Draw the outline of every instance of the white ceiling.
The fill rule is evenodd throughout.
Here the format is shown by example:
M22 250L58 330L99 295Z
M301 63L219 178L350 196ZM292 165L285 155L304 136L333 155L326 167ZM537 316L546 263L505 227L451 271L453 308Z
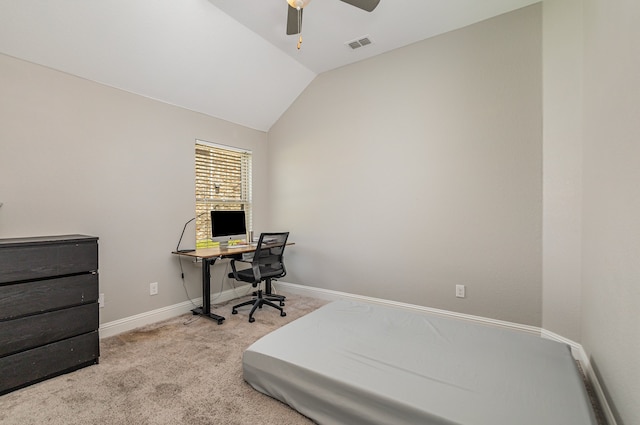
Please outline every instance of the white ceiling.
M302 49L296 49L297 36L285 34L287 6L284 0L0 0L0 52L84 78L267 132L317 74L538 2L540 0L381 0L379 5L371 14L337 0L314 0L304 9ZM346 47L345 42L368 35L374 44L355 50Z

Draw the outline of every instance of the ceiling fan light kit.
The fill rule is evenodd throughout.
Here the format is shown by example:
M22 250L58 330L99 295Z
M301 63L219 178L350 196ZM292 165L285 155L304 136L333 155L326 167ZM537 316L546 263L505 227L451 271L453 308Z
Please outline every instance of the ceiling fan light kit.
M287 2L292 8L297 9L301 9L308 5L309 4L311 0L287 0Z

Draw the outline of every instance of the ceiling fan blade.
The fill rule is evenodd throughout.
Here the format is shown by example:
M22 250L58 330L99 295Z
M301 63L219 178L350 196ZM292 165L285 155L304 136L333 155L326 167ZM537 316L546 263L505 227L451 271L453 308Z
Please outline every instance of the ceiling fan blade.
M340 0L344 2L351 5L366 11L368 12L372 12L378 5L380 1L381 0Z
M300 10L300 20L298 20L298 9L294 8L287 4L288 11L287 18L287 25L286 34L291 35L300 33L301 29L303 9Z

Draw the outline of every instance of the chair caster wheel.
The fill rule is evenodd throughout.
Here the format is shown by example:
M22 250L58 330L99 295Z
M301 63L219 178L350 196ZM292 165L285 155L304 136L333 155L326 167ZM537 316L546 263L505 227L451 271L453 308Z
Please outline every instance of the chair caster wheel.
M281 301L279 304L281 307L285 306L284 302Z
M281 317L285 317L286 316L286 312L282 311L280 315Z
M255 318L252 317L248 319L249 323L251 323L255 322Z
M238 313L237 310L233 309L232 312L232 314L237 314Z

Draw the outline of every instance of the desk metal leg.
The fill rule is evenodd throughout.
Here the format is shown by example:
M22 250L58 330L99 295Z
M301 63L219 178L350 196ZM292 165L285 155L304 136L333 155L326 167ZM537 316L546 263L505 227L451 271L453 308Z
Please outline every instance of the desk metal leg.
M220 325L225 319L224 317L211 313L211 306L210 283L211 273L210 271L211 267L215 262L217 258L202 258L202 268L203 306L192 310L194 315L202 315L216 321Z

